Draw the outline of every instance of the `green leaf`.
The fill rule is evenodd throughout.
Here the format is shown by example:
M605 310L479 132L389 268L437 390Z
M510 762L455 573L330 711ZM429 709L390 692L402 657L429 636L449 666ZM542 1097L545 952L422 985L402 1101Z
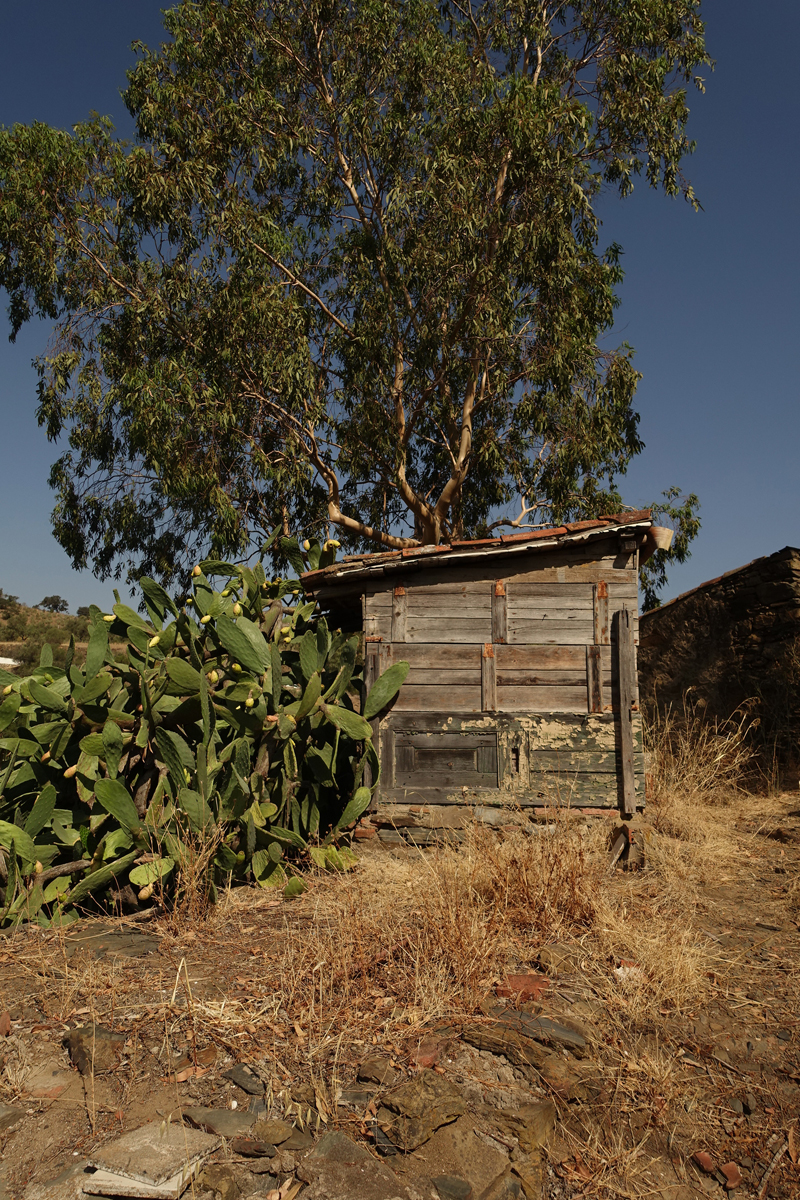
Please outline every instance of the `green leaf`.
M166 663L166 669L170 680L177 690L175 694L184 695L194 695L199 693L201 684L201 674L185 660L178 657L170 657Z
M261 665L260 674L270 670L271 665L270 646L258 625L241 614L236 620L236 629L247 637Z
M104 745L102 733L92 733L81 739L79 744L81 751L91 756L104 757Z
M307 886L302 878L298 876L293 876L288 882L284 890L284 897L287 899L297 898L307 890Z
M24 827L25 833L34 839L50 820L55 807L57 796L56 789L52 783L47 783L40 792L28 816Z
M90 703L106 693L110 688L113 682L113 676L107 672L101 672L94 675L84 687L75 689L73 696L76 704L82 705Z
M371 720L381 712L397 695L409 672L410 664L405 661L399 661L391 666L376 680L367 697L364 707L364 716L366 720Z
M109 647L108 624L99 618L91 627L84 670L87 683L95 676L105 662Z
M363 740L371 737L371 727L365 719L351 710L337 705L322 704L321 708L326 717L332 724L354 740Z
M262 637L263 651L258 650L250 637L227 617L223 615L217 620L216 631L222 645L243 667L259 676L265 672L269 665L269 653L267 644Z
M158 727L155 732L155 738L160 756L167 769L172 787L173 795L177 796L180 790L184 788L186 781L184 773L184 766L178 749L173 738L172 733L162 727Z
M21 696L16 692L9 695L0 705L0 733L8 728L14 720L21 704Z
M67 898L70 904L77 904L91 893L109 885L116 876L123 873L131 866L138 854L138 850L134 849L126 855L112 863L105 864L79 881L68 893Z
M158 880L163 879L173 870L175 863L172 858L166 856L134 867L129 873L129 881L137 887L144 887Z
M124 741L122 733L118 726L114 721L109 720L104 724L102 732L103 754L109 774L112 779L116 778L120 760L124 750Z
M306 717L315 707L320 697L322 689L321 676L315 672L309 679L298 708L293 714L298 722ZM290 706L289 711L294 707Z
M257 850L252 858L252 870L257 883L262 887L284 887L286 880L286 875L282 866L272 860L267 850Z
M118 780L103 779L95 781L94 793L98 801L104 809L118 821L121 826L129 832L134 833L141 827L141 821L132 798L126 787Z
M213 816L209 807L199 793L190 789L182 788L177 797L180 809L185 813L194 832L202 833L215 824Z
M0 845L8 851L13 841L17 855L29 866L36 862L36 854L34 844L31 836L17 825L0 820Z
M151 637L156 633L149 624L143 619L141 615L127 605L120 603L116 603L112 610L116 617L126 626L133 626L149 632Z
M178 609L169 595L156 581L149 577L143 576L138 581L150 610L157 616L159 628L162 624L168 612L177 618L178 614Z
M320 657L316 634L312 629L308 629L299 641L299 659L302 673L305 679L309 680L318 669Z
M66 712L67 706L63 698L51 687L44 686L32 678L28 682L28 686L32 700L39 705L49 711L60 713Z
M306 567L297 539L293 537L282 537L279 543L281 550L286 557L298 576L302 575L305 571Z
M337 829L346 829L354 823L369 807L372 797L371 789L366 787L360 787L356 791L344 810L337 824Z
M45 643L42 647L40 654L40 666L48 668L53 666L53 648L49 643Z

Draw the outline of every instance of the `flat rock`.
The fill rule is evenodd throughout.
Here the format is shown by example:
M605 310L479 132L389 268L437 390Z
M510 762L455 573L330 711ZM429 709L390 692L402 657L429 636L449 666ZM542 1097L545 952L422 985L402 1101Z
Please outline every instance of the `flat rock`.
M252 1128L252 1135L262 1140L278 1146L287 1141L294 1131L294 1127L291 1123L277 1119L270 1119L257 1121Z
M517 1174L509 1165L495 1180L494 1179L480 1195L479 1200L515 1200L522 1195L522 1186Z
M418 1174L433 1174L464 1179L471 1186L475 1197L508 1165L508 1156L497 1143L490 1143L477 1133L475 1128L476 1122L472 1113L468 1112L455 1121L437 1130L424 1146L418 1157L413 1154L405 1158L402 1169L404 1173L411 1170L412 1164Z
M0 1132L4 1132L13 1128L20 1122L25 1114L24 1110L0 1102Z
M182 1114L191 1124L212 1134L229 1139L246 1133L251 1130L256 1123L255 1115L245 1111L199 1107L186 1107L182 1109ZM267 1142L275 1139L261 1138Z
M412 1194L385 1164L377 1160L363 1147L354 1143L342 1133L330 1132L325 1135L297 1169L298 1178L310 1186L302 1192L303 1200L378 1200L412 1200Z
M466 1102L459 1088L454 1084L432 1071L424 1070L413 1079L401 1085L383 1098L383 1106L378 1112L377 1123L394 1144L406 1152L414 1150L428 1140L438 1128L455 1120L466 1111Z
M71 1061L81 1074L86 1077L117 1070L126 1036L122 1033L115 1032L102 1025L95 1024L77 1027L67 1032L62 1039L63 1045L67 1048Z
M547 1056L548 1052L542 1044L526 1032L515 1014L515 1018L506 1020L496 1020L488 1024L465 1025L462 1030L462 1040L480 1050L504 1056L515 1066L538 1066Z
M555 1105L549 1100L538 1102L521 1104L518 1108L500 1110L495 1119L505 1130L517 1138L522 1151L528 1154L537 1152L545 1146L554 1132L557 1115Z
M294 1129L288 1139L281 1144L280 1151L300 1151L309 1149L313 1147L315 1143L315 1138L308 1133L298 1129Z
M84 1195L84 1185L88 1178L85 1159L74 1163L44 1184L32 1183L27 1186L23 1194L23 1200L80 1200Z
M201 1184L207 1189L219 1194L221 1200L238 1200L241 1193L235 1172L228 1163L215 1163L204 1169Z
M89 950L95 958L116 956L132 958L138 958L158 950L160 942L158 938L144 931L135 930L120 930L100 924L91 923L85 928L80 927L67 935L64 940L66 958L70 959L79 949Z
M565 1100L577 1100L584 1099L587 1094L586 1080L583 1074L570 1060L559 1054L554 1053L547 1056L537 1067L538 1072L551 1089L561 1098Z
M474 1193L471 1184L466 1180L457 1176L445 1175L441 1176L434 1176L431 1181L436 1189L440 1200L473 1200Z
M343 1089L339 1096L337 1104L350 1107L364 1111L375 1093L373 1089L353 1087L351 1088Z
M253 1096L262 1096L265 1091L265 1086L262 1080L250 1068L243 1064L235 1064L234 1066L223 1072L223 1077L230 1080L247 1093Z
M398 1073L392 1066L388 1058L378 1055L370 1055L363 1060L358 1068L357 1077L360 1082L371 1082L384 1086L390 1086L396 1081Z
M151 1186L162 1184L177 1173L189 1170L206 1159L220 1144L220 1137L179 1125L153 1122L131 1131L112 1142L101 1147L89 1160L90 1167Z
M542 948L539 952L538 958L543 968L551 975L562 973L570 973L579 969L580 962L584 955L584 949L579 943L558 943Z
M257 1138L242 1136L231 1139L230 1148L233 1153L248 1158L272 1158L277 1152L276 1146Z

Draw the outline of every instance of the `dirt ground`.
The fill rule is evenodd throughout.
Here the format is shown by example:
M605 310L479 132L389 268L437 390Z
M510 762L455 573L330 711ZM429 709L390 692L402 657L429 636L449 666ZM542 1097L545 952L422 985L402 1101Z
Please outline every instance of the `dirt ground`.
M243 888L229 894L207 920L195 924L175 916L143 921L88 920L61 933L28 928L0 937L0 1010L11 1017L0 1037L0 1199L21 1197L30 1183L45 1183L110 1139L150 1121L179 1120L183 1109L198 1105L245 1112L251 1097L222 1073L237 1063L251 1064L265 1083L267 1115L289 1117L313 1137L333 1127L370 1144L375 1102L353 1091L358 1065L369 1053L384 1055L398 1081L430 1068L462 1088L469 1110L414 1153L384 1160L401 1180L451 1172L470 1175L476 1197L513 1148L492 1125L491 1113L550 1096L559 1114L546 1154L543 1195L549 1198L636 1196L678 1200L725 1191L724 1164L738 1167L737 1196L800 1197L800 793L772 797L737 796L695 818L688 808L648 813L644 870L607 870L609 822L575 818L564 832L580 860L572 875L558 873L538 838L509 826L459 848L420 850L371 840L360 845L361 865L346 876L315 878L306 894L292 902ZM579 1061L565 1058L566 1083L467 1043L462 1031L496 1017L497 989L510 971L547 972L550 983L527 1009L582 1031L590 1051ZM535 907L524 836L538 853L536 886L576 890L571 903L553 911ZM71 1031L82 1027L91 1041L95 1067L84 1074ZM485 890L504 870L518 901L513 909ZM465 865L472 908L461 912ZM703 1150L712 1158L708 1171L694 1157ZM217 1157L238 1159L228 1144Z

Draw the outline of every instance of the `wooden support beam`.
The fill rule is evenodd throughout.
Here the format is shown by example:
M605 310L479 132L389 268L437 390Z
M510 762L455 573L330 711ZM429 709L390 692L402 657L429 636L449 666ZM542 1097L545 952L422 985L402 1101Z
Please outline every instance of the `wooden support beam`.
M367 695L381 672L381 659L382 645L380 640L368 639L365 644L364 682L361 709L363 713ZM380 721L376 719L371 722L373 741L376 752L380 754ZM363 782L364 786L371 787L374 781L371 767L367 762L364 767ZM378 802L378 791L376 790L371 802L369 811L376 811Z
M496 667L496 662L493 643L486 643L483 648L481 681L482 687L482 710L486 712L493 712L497 710Z
M505 580L496 580L492 596L492 642L504 644L508 639L507 602Z
M406 588L399 586L394 588L392 600L392 611L391 642L406 642L407 597Z
M593 589L594 644L599 645L610 645L609 607L608 602L608 584L604 580L594 584Z
M624 607L615 616L617 627L616 647L618 659L620 749L621 761L621 813L623 817L632 817L636 811L634 760L633 717L636 692L634 631L632 613Z
M599 645L586 645L586 665L588 704L588 711L592 713L601 713L603 709L603 692L601 653Z

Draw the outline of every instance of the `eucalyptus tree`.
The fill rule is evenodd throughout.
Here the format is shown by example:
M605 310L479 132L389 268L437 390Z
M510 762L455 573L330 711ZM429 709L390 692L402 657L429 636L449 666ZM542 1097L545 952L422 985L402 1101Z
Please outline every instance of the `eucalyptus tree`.
M39 359L39 418L52 440L67 434L67 447L52 468L55 534L75 562L105 575L123 565L166 578L202 550L241 554L279 520L295 534L325 524L353 543L399 548L612 510L621 502L614 482L641 448L634 397L638 377L629 347L606 346L621 276L619 246L602 247L596 203L605 188L627 196L637 179L696 204L681 164L689 153L687 92L707 58L699 0L439 0L185 0L164 15L169 40L153 51L140 44L124 98L136 126L131 144L118 140L109 121L97 117L66 132L38 124L1 131L0 140L0 281L8 293L12 336L35 314L55 321L54 339Z

